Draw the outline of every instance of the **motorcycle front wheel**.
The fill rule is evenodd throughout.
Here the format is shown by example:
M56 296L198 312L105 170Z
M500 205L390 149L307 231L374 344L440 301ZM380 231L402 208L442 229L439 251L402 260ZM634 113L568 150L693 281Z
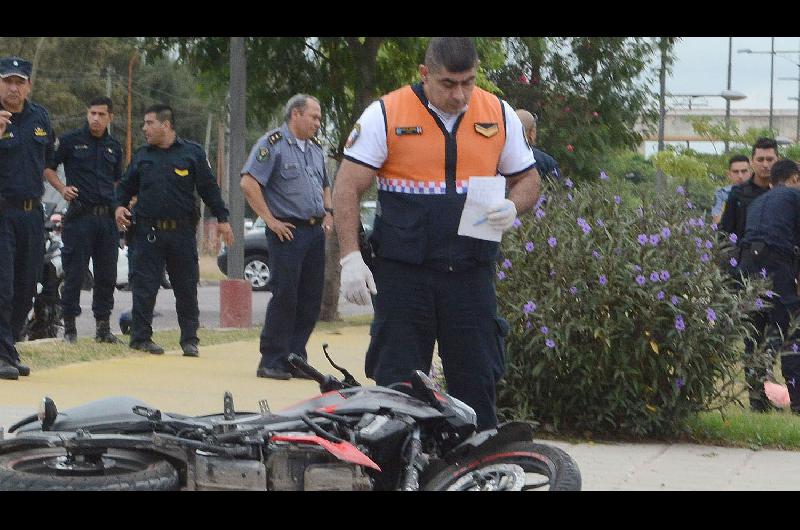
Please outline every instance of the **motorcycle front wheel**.
M515 442L490 451L476 454L443 469L425 481L423 489L430 491L576 491L581 490L581 478L578 466L567 453L556 447L530 442Z
M169 462L157 456L144 452L109 449L101 455L88 458L77 455L70 455L64 448L37 448L0 455L0 491L30 491L59 490L82 491L106 491L113 490L136 491L178 490L180 485L177 471Z

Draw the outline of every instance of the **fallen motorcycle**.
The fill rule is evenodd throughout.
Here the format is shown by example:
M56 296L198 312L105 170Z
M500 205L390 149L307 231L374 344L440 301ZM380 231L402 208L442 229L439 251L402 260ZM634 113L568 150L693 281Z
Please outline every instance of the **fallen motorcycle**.
M134 398L114 396L60 412L51 399L45 397L40 411L8 428L16 436L0 441L0 490L361 490L580 490L580 471L571 457L559 448L533 442L533 424L518 422L503 423L495 429L477 432L475 412L464 403L438 390L421 370L414 373L409 383L398 383L385 387L360 385L349 372L333 363L324 345L325 353L332 365L344 375L342 380L321 373L293 354L289 363L319 383L322 394L278 412L271 412L266 401L260 401L260 412L236 412L230 392L225 394L222 413L200 416L163 413Z

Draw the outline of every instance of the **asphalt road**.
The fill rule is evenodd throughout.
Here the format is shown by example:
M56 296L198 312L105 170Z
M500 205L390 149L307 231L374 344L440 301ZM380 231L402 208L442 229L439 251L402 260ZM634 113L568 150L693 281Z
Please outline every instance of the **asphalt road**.
M200 326L206 328L220 328L220 301L219 288L218 284L198 286L198 299L200 314ZM153 330L178 329L178 324L175 309L175 299L172 290L161 288L156 299L155 312L161 314L153 319ZM94 336L95 330L95 321L91 310L92 296L92 291L81 291L81 301L82 313L76 320L76 326L80 337ZM129 310L132 306L132 295L130 291L115 290L115 296L114 307L111 318L111 328L113 333L119 334L119 318L122 313ZM272 294L268 292L252 292L252 321L254 326L263 325L267 306ZM342 316L351 316L372 313L372 306L357 306L340 298L339 305L339 311Z

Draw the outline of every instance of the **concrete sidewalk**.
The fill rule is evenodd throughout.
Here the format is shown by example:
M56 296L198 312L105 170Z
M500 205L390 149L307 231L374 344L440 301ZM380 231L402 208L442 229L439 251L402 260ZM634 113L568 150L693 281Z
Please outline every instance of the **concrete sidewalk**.
M272 409L277 410L318 394L316 383L305 380L276 381L256 378L255 373L259 358L257 340L213 346L201 346L200 358L184 358L176 347L162 356L139 354L126 358L75 364L47 370L34 370L31 375L16 381L0 381L0 426L7 430L10 425L34 411L43 396L51 396L62 410L88 401L116 395L136 397L161 410L191 414L202 414L222 411L224 391L232 391L236 409L242 411L258 411L258 400L267 399ZM575 459L582 473L583 490L800 490L800 452L727 448L686 444L572 443L546 440L542 442L562 448ZM322 352L322 344L326 342L336 363L346 368L363 384L374 384L364 376L363 358L369 339L367 325L326 332L314 332L308 345L309 361L323 373L333 373Z

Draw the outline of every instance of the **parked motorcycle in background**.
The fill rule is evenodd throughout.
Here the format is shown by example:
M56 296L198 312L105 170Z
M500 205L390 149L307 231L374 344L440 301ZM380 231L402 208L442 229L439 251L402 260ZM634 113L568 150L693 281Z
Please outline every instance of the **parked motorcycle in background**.
M53 401L45 397L39 414L24 419L8 429L15 437L0 441L0 490L247 490L298 491L323 490L470 490L481 491L580 490L580 471L571 457L559 448L533 441L534 425L520 422L503 423L495 429L476 432L476 414L468 405L436 389L432 381L421 371L414 372L410 382L383 386L361 386L348 371L335 365L324 346L326 358L345 376L342 380L319 372L298 356L290 355L289 363L319 383L322 394L279 412L271 412L266 401L259 402L260 412L236 412L230 392L225 394L222 413L194 417L161 411L131 397L112 397L60 412Z
M56 211L57 205L48 206L45 202L45 252L41 279L37 286L37 291L32 309L21 332L20 341L47 338L53 338L63 335L63 323L61 303L61 288L64 277L61 255L63 246L62 238L63 220L63 213Z

